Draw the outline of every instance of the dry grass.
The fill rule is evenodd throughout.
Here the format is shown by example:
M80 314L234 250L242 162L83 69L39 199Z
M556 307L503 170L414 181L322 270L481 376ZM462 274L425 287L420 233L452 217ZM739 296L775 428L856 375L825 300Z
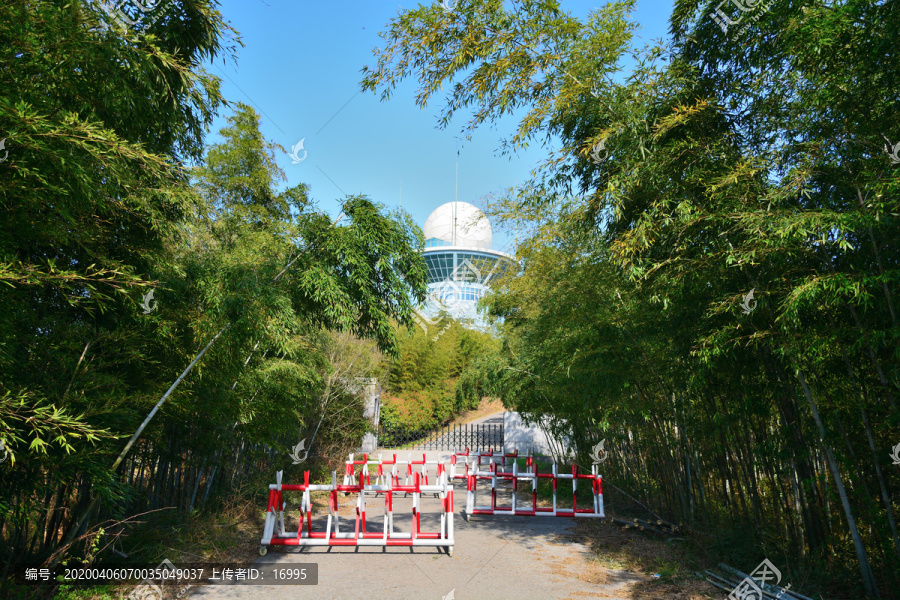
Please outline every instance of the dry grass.
M391 396L385 393L382 397L382 402L396 407L403 419L417 418L425 421L432 412L432 402L421 394L408 394L404 397ZM484 397L477 408L459 414L449 423L450 427L471 422L480 418L506 411L501 401L497 398Z
M667 540L631 529L627 530L607 520L586 519L577 521L567 541L576 541L588 545L597 557L597 561L587 561L593 571L609 569L621 569L640 573L647 578L629 586L626 597L635 600L706 600L719 597L715 588L705 581L696 579L691 573L704 567L692 553L685 549L682 540Z
M250 563L259 557L258 548L264 521L265 506L260 504L260 482L247 482L238 489L205 511L188 515L169 510L152 513L140 519L141 524L122 536L121 548L129 555L127 559L112 557L109 561L117 564L138 563L143 566L159 564L165 558L178 567L194 563L212 563L221 564ZM117 600L125 598L135 590L135 584L88 586L62 586L53 597L57 600ZM163 586L164 599L169 599L178 586Z
M570 579L574 574L577 579L590 584L599 585L605 585L609 583L611 578L609 569L603 566L597 561L586 561L581 559L565 558L567 559L555 560L551 572L555 575L559 575Z
M492 398L484 397L477 408L460 414L449 425L454 426L469 423L475 420L502 412L506 410L501 401L497 398Z

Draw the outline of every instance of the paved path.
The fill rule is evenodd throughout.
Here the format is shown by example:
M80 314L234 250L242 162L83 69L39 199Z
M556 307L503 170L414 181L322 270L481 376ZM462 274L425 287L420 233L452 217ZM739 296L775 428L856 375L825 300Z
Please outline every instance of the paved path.
M318 586L274 586L220 585L192 588L189 598L260 599L282 598L289 599L381 600L440 600L454 590L454 600L536 600L590 598L625 600L630 596L625 588L629 582L639 580L636 575L625 572L611 572L608 583L597 585L578 580L587 554L584 545L557 539L571 524L571 519L514 517L480 517L469 523L457 518L456 543L453 557L438 549L419 547L413 549L364 547L360 548L308 548L303 551L271 552L256 563L289 564L303 562L318 562Z
M271 551L256 564L318 563L318 586L276 586L220 585L191 588L189 598L279 599L392 600L441 600L454 590L453 600L532 600L602 598L609 600L624 600L629 597L628 584L639 579L638 575L620 571L607 571L588 563L589 551L584 545L567 540L574 523L574 519L546 517L475 516L469 523L461 517L465 506L465 488L457 483L455 493L455 546L452 558L441 548L322 547L292 548L285 552ZM411 499L396 498L394 504L395 530L408 531L411 524ZM422 530L438 530L438 499L423 497ZM368 501L367 518L370 530L380 531L383 503L374 499ZM603 584L591 583L578 578L602 570ZM428 452L428 458L432 459L447 453ZM352 496L341 500L342 505L356 500Z

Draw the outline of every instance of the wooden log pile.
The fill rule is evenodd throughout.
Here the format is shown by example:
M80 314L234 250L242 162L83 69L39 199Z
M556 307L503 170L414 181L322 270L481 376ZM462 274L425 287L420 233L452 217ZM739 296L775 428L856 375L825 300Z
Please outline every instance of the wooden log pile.
M648 521L635 518L631 520L627 520L616 518L611 518L611 521L624 525L623 529L637 529L642 531L646 531L668 536L673 536L679 533L680 529L678 526L658 519L654 521Z

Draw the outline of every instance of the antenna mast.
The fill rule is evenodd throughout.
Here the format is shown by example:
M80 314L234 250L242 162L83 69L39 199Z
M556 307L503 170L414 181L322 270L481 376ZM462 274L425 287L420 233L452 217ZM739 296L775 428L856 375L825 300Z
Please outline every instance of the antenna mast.
M453 218L452 241L452 245L456 246L457 222L457 213L458 191L458 159L457 157L456 166L456 177L455 192L453 208L453 213L452 211Z

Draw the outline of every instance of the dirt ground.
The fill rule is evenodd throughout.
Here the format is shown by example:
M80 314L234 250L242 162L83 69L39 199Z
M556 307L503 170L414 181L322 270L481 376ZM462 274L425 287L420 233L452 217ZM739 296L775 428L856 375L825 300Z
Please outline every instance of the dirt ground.
M450 425L451 427L471 422L482 418L488 416L504 412L505 408L500 400L496 398L484 398L476 409L465 412L457 416Z

